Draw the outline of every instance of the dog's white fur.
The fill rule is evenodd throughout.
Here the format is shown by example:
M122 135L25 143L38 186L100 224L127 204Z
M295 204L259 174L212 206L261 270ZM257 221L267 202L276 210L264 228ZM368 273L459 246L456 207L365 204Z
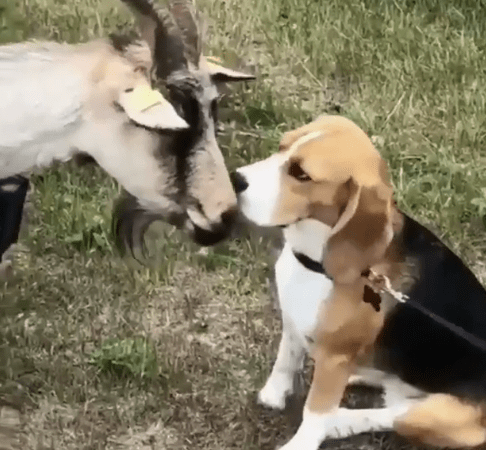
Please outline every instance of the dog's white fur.
M287 158L280 154L275 154L265 160L238 169L238 172L243 175L246 179L251 179L247 189L243 192L240 198L242 212L251 221L260 226L270 226L267 224L279 225L272 223L272 218L279 194L278 189L271 189L275 186L278 186L280 177L280 169Z
M261 403L274 408L283 409L285 405L285 398L292 390L295 373L301 368L304 355L308 345L306 336L310 334L314 328L318 309L323 301L329 296L332 288L332 281L315 272L310 271L300 264L294 255L293 250L300 252L318 260L323 247L319 243L326 239L330 231L329 227L315 220L310 219L290 226L284 230L285 244L275 268L278 295L283 323L282 337L279 347L277 359L267 382L259 394L259 399Z
M322 132L311 132L296 141L285 154L281 153L277 153L264 160L239 168L237 172L241 174L248 182L248 188L240 195L241 209L243 213L249 220L258 225L265 227L282 225L273 221L274 214L277 207L280 194L278 187L280 184L280 176L282 168L296 149L313 139L322 135Z

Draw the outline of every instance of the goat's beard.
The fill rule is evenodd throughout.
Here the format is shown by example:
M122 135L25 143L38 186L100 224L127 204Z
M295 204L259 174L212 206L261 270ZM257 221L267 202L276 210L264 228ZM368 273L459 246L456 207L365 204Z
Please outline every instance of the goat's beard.
M112 228L115 242L122 255L129 251L132 256L136 258L135 252L139 250L144 258L147 253L144 237L146 232L151 224L156 221L161 221L166 222L180 229L184 227L186 218L185 214L178 204L174 202L174 208L169 208L165 210L149 210L140 205L136 197L124 191L115 203L113 211Z
M156 221L163 221L187 233L192 240L197 244L201 246L212 246L227 238L230 234L234 234L234 229L228 230L224 229L206 230L200 227L191 221L184 208L180 206L181 202L169 202L175 206L164 210L153 210L142 207L136 197L124 191L115 203L113 212L112 227L115 243L122 255L128 252L138 261L137 255L141 255L144 259L147 255L147 250L144 237L146 232L151 224Z

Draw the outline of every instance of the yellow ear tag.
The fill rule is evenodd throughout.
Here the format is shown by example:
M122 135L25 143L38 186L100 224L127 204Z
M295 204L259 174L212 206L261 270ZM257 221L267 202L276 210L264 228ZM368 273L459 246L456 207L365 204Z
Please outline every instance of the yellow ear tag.
M209 56L205 58L207 59L206 60L214 65L215 64L222 64L222 60L218 57L214 56Z
M208 61L207 64L210 69L214 70L218 70L221 66L219 66L219 65Z
M164 104L168 103L159 91L154 90L148 85L140 85L135 87L130 96L130 102L132 107L137 111L142 112L158 104Z
M217 70L220 69L223 63L223 60L222 62L220 57L219 59L217 56L206 56L206 63L209 67L209 68L213 70Z
M219 57L212 56L208 56L210 57L206 57L206 62L209 67L214 70L218 70L220 67L221 69L222 61Z

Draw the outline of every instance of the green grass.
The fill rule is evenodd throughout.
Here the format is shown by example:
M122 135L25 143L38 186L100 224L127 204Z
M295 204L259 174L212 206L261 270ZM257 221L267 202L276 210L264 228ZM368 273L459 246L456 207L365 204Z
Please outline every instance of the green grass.
M24 449L147 449L152 448L195 449L272 449L293 434L300 410L291 406L287 414L269 415L254 405L254 397L268 373L279 336L279 322L272 308L267 282L271 260L266 239L257 236L224 243L203 254L180 233L163 224L151 230L152 267L143 267L119 258L110 241L110 204L118 189L98 168L69 165L34 178L33 207L28 236L23 237L17 257L17 280L0 288L0 401L22 409ZM276 150L281 134L327 112L339 112L357 122L374 140L390 166L399 205L445 238L485 282L486 220L486 52L486 6L484 0L325 0L270 0L266 2L243 0L198 0L210 24L207 52L257 73L259 80L246 86L236 86L225 101L221 115L226 128L219 140L230 168L264 157ZM0 8L0 42L17 41L33 37L79 42L131 26L132 18L117 0L2 0ZM332 444L328 448L397 449L407 445L392 436L367 435Z

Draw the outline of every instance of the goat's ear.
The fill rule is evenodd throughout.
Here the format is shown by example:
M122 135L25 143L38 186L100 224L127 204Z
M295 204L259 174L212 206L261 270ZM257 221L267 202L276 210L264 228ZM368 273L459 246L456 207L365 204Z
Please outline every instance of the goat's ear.
M361 186L351 177L346 184L349 191L349 197L343 212L334 226L325 252L323 264L326 271L337 283L351 284L360 278L362 272L380 260L383 256L393 235L391 216L392 198L392 189L386 185L372 186Z
M215 61L219 61L219 59L214 57L205 57L206 62L210 76L214 83L218 84L219 83L235 82L240 81L253 80L256 78L254 75L242 73L222 66L216 63Z
M187 129L189 126L177 113L173 107L162 95L159 91L154 90L147 84L143 84L131 89L121 92L118 99L118 103L128 116L132 120L138 124L149 128L175 130Z

